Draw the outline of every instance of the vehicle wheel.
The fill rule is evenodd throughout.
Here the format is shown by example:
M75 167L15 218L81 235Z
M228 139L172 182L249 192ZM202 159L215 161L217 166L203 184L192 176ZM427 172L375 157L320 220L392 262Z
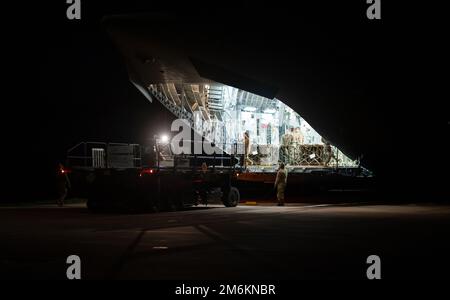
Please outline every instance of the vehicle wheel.
M235 207L239 204L240 200L240 194L238 189L232 186L228 192L229 193L224 194L223 199L223 204L227 207Z

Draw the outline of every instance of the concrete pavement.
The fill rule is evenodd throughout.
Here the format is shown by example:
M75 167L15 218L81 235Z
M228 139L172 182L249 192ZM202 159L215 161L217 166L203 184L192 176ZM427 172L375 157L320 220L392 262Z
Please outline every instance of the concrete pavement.
M381 257L383 278L431 278L450 277L447 272L450 262L445 259L450 250L448 239L450 231L450 206L427 204L391 205L343 204L270 206L266 205L241 205L235 208L225 208L219 205L192 208L179 212L168 212L153 214L92 214L82 205L76 204L61 208L52 206L0 208L0 241L0 278L66 279L66 257L73 254L80 256L82 263L82 279L236 279L365 279L367 266L366 258L373 253Z

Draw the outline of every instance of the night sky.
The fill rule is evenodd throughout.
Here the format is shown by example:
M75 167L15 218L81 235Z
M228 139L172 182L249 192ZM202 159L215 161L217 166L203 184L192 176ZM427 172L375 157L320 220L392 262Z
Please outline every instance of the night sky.
M113 5L108 1L96 1L97 5L93 5L91 1L82 1L82 21L70 21L66 19L66 2L54 3L44 3L34 6L39 15L25 19L12 21L15 25L15 31L9 33L13 44L10 57L19 60L10 65L10 71L17 80L10 86L13 97L7 104L8 111L14 114L3 120L8 143L15 148L3 149L5 155L16 159L6 161L8 171L13 175L7 186L5 201L17 200L26 201L29 196L36 196L42 199L48 196L52 188L55 167L58 162L64 162L67 149L82 141L143 143L154 134L169 128L172 115L159 105L151 105L129 81L123 59L101 25L101 18L107 14L141 10L139 3L129 8L118 5ZM16 7L16 13L22 11Z
M269 5L258 2L242 1L212 6L211 1L167 2L145 1L82 1L82 21L68 21L65 15L67 4L62 1L34 1L32 5L21 3L4 10L3 27L7 31L4 35L4 73L8 79L4 93L2 127L5 142L2 148L10 180L4 201L35 195L45 197L55 163L63 160L67 149L81 141L131 142L144 143L147 138L168 128L172 115L156 103L150 104L129 81L123 59L102 26L101 19L105 15L150 12L160 12L190 15L198 22L204 14L229 14L233 16L234 28L239 28L239 22L248 22L273 12L273 22L285 18L298 18L310 36L316 35L320 41L323 26L337 26L336 32L350 26L354 29L365 16L365 1L335 1L313 5L304 2L299 6L285 6L278 2ZM332 40L334 52L328 52L318 45L304 45L312 58L309 63L317 62L318 68L330 76L323 76L320 87L334 84L331 74L342 61L335 59L343 53L352 53L343 78L352 78L366 91L373 90L373 98L354 103L354 117L343 123L344 128L353 128L355 137L364 134L365 128L379 127L383 135L373 139L372 165L378 166L388 159L399 160L403 168L406 161L413 161L404 172L418 171L418 176L410 176L423 181L428 177L422 172L430 172L443 182L447 175L448 159L443 154L448 147L449 116L445 98L437 92L444 86L444 81L433 68L445 65L441 57L444 50L443 20L436 16L432 7L407 5L395 7L383 0L382 30L374 29L364 23L360 31L353 30L354 40ZM418 158L416 138L425 136L434 145L428 153L434 159ZM378 172L390 180L400 180L401 169L389 169L385 162ZM400 156L390 153L384 145L395 140L399 143L395 147L407 150ZM403 60L391 69L394 59L383 57L390 53L399 54ZM298 28L277 28L267 34L297 32ZM402 134L399 141L385 135L391 130ZM378 118L390 121L375 125L369 123ZM373 48L369 37L368 32L374 34ZM17 198L17 186L23 190ZM313 90L315 82L306 87ZM364 45L359 44L358 35Z

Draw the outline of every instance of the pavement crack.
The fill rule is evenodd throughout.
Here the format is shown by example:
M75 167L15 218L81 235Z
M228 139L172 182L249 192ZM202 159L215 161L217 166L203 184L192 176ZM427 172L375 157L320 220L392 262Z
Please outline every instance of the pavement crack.
M107 276L107 279L116 279L118 275L122 270L126 262L132 255L137 246L148 229L146 228L140 231L136 237L132 242L127 248L117 261L117 262L113 264L112 271L110 272L110 276Z

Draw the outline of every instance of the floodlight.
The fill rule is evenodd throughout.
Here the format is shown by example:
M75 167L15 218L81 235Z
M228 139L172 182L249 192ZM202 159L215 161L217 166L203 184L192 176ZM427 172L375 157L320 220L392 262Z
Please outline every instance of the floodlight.
M166 135L162 135L161 137L161 141L164 143L168 142L169 141L169 137Z

